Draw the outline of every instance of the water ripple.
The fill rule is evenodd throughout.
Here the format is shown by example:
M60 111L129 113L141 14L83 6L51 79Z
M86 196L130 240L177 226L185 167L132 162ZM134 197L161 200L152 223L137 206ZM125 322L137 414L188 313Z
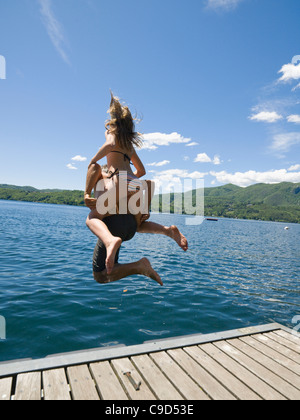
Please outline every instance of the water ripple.
M49 354L92 348L122 343L128 345L141 343L147 340L198 333L208 333L276 321L292 327L292 318L300 313L299 302L299 273L300 225L290 225L290 231L284 231L284 224L230 220L221 220L217 223L204 223L198 227L185 226L184 216L152 215L152 220L166 225L177 224L190 240L190 251L184 254L179 247L169 239L158 235L138 235L123 247L120 262L129 262L147 256L166 284L163 288L145 278L134 276L116 283L102 286L94 282L91 271L93 250L96 240L84 225L88 209L83 208L0 201L0 314L7 320L7 340L0 342L0 360L33 357L43 357Z

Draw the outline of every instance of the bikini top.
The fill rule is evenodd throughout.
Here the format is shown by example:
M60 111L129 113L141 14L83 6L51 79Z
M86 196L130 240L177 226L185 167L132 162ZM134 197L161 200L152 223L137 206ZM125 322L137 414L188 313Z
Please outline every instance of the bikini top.
M125 153L117 151L113 151L109 153L115 153L122 154L124 157L124 161L128 160L128 162L132 165L134 164L131 161L130 157ZM113 177L114 176L119 174L119 170L118 168L114 171L115 172L109 171L110 177L109 175L108 179L112 179Z
M125 153L117 151L113 151L109 153L115 153L122 154L124 157L124 161L128 160L129 163L132 164L130 157Z

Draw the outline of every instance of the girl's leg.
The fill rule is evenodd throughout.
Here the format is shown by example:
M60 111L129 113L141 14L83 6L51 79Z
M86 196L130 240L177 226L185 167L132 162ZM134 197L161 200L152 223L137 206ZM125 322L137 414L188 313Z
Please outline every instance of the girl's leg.
M102 171L100 165L96 164L90 164L88 168L87 176L86 181L86 186L84 195L85 201L86 206L90 208L91 210L96 208L96 199L92 198L91 197L92 190L96 187L97 182L102 178Z
M106 248L107 252L106 265L108 275L111 273L114 266L116 254L122 243L122 239L118 237L113 236L110 232L105 223L100 219L101 217L96 210L92 210L87 219L86 223L89 229L102 241Z
M96 207L97 199L90 197L92 191L96 186L98 182L103 176L102 171L100 165L96 164L91 164L88 169L85 192L85 202L88 207L92 210L87 219L86 223L89 228L104 244L106 248L107 252L107 257L106 262L107 272L110 273L114 266L115 257L117 252L120 247L122 242L121 238L115 237L111 234L106 225L101 220L103 217L97 212Z
M152 222L143 222L138 229L139 234L140 233L161 234L166 236L174 240L184 251L188 251L188 242L184 235L182 234L176 226L172 226L168 227Z

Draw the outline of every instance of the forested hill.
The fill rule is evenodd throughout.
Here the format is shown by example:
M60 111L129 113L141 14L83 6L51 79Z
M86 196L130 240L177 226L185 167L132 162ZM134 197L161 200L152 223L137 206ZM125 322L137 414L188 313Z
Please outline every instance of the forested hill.
M60 204L67 205L84 206L84 195L83 191L75 190L74 191L68 190L61 190L55 189L51 190L39 190L29 186L22 187L13 185L0 184L0 199L6 200L10 200L30 202L35 202L51 204Z
M226 217L231 218L289 222L294 223L300 223L300 183L296 184L292 183L282 183L278 184L257 184L244 188L231 184L223 186L205 189L205 198L204 202L205 206L205 216ZM184 207L184 202L181 208L176 208L176 203L184 201L184 197L189 198L188 202L191 202L191 193L194 206L195 202L196 191L185 193L182 200L178 200L177 194L171 194L171 212L180 213ZM153 204L155 209L162 209L162 202L167 202L167 196L154 196Z
M205 216L228 217L232 218L261 220L300 223L300 183L296 184L292 183L282 183L278 184L257 184L244 188L230 184L223 186L205 189ZM0 199L55 204L59 204L80 206L84 206L83 191L57 190L39 190L29 186L23 187L11 185L0 184ZM174 208L174 195L171 194L171 212L177 213L183 210ZM160 209L161 196L155 196L154 201ZM193 191L185 194L195 196L197 192Z
M282 183L278 184L257 184L244 188L230 184L220 187L205 189L205 214L243 219L251 219L273 221L278 221L300 223L300 183L296 184L292 183Z

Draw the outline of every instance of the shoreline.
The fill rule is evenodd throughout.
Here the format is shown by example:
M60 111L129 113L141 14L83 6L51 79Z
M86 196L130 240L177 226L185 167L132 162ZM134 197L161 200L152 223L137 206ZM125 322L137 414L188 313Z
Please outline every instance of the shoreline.
M214 217L220 221L225 220L238 221L261 222L275 223L279 223L291 225L299 225L300 222L293 222L281 220L268 220L248 218L243 218L227 217L221 216L205 215L203 219ZM84 208L88 210L86 206L81 204L77 205L73 204L49 203L38 202L34 201L17 200L1 199L0 197L0 202L13 203L17 203L41 205L45 205L49 206L50 205L68 207L80 208L84 209ZM185 217L198 217L192 214L169 213L155 212L150 212L154 215L182 216Z
M224 218L243 220L260 220L264 221L300 224L300 183L279 183L277 184L255 184L245 188L240 187L230 184L218 187L206 188L200 193L204 195L204 211L205 217ZM84 192L81 190L38 190L32 187L23 187L4 184L0 184L0 200L74 206L81 207L85 207L84 198ZM157 194L153 197L151 209L160 212L164 210L172 214L182 214L188 216L193 216L193 207L188 208L182 207L186 204L193 205L197 204L197 190L192 190L178 197L178 193L161 194ZM163 204L170 202L170 207L164 208Z

